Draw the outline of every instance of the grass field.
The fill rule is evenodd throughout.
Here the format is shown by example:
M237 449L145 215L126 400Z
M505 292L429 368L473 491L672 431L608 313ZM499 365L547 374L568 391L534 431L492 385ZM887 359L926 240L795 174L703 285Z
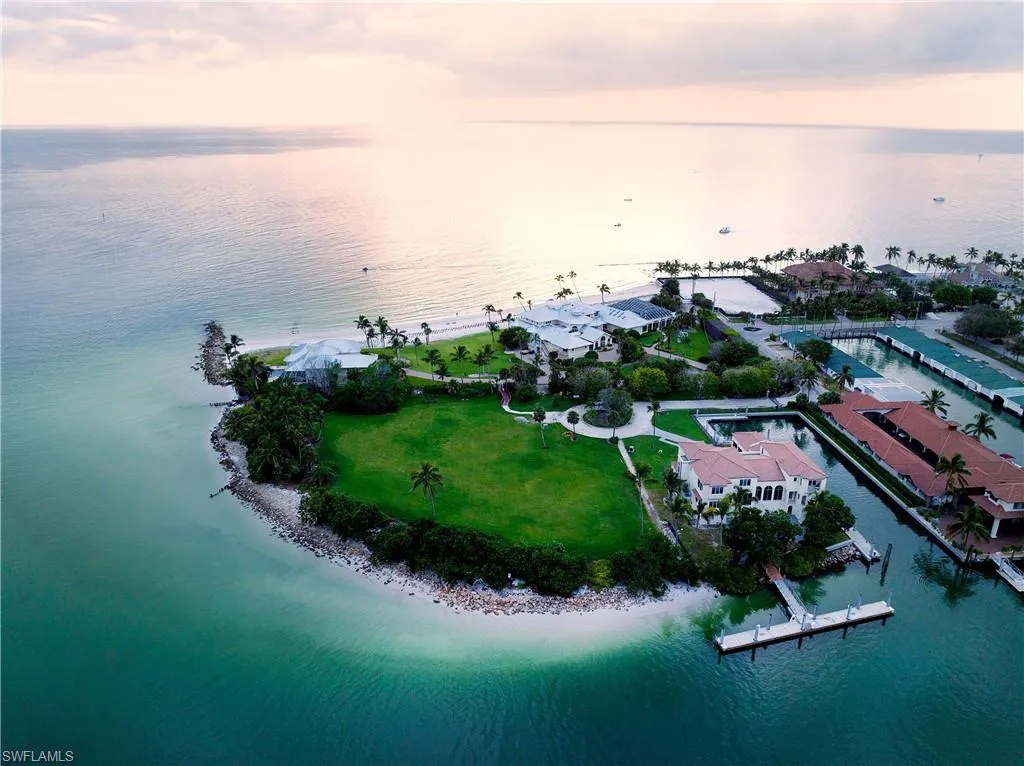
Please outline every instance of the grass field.
M421 491L410 492L409 474L424 461L437 465L445 481L437 499L437 520L504 536L509 541L545 544L557 541L570 550L595 559L632 547L640 537L640 504L635 490L624 475L625 468L617 449L603 440L581 438L573 443L560 425L546 429L548 449L542 449L538 425L520 423L497 407L494 400L407 405L399 413L377 416L326 415L321 459L338 466L338 488L360 499L378 504L386 513L405 519L430 517L430 504Z
M693 417L692 412L688 410L669 410L658 414L656 420L658 428L681 436L700 441L708 442L710 441Z
M658 348L694 360L698 360L707 354L710 348L710 340L705 332L700 329L692 329L685 340L679 341L673 336L670 343L662 343Z
M258 350L251 353L268 366L283 366L285 357L291 352L291 347L278 347Z
M656 507L660 509L665 495L665 489L662 477L665 468L677 459L678 451L677 446L665 442L654 436L638 436L624 439L627 448L632 447L631 457L635 466L640 463L644 463L652 467L651 475L645 482L645 486Z
M646 347L650 347L662 340L663 336L662 331L654 330L641 335L638 340L641 345Z
M466 377L472 374L477 374L482 371L471 361L473 355L488 343L497 352L490 363L483 368L484 373L497 373L510 364L510 358L497 342L497 332L493 342L489 331L477 334L444 340L431 341L429 345L422 345L417 353L412 345L407 345L401 352L402 359L409 368L425 372L434 372L424 358L429 349L437 349L442 355L449 368L449 375L457 377ZM470 358L464 362L456 363L451 360L451 353L459 345L465 346L468 350ZM369 350L375 354L394 357L394 349L376 347Z

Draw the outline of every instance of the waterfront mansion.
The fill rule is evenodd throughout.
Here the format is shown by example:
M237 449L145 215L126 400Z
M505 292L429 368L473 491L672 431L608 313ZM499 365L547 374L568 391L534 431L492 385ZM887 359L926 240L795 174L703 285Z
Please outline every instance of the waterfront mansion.
M684 442L679 444L678 475L688 483L694 502L702 501L711 506L717 506L722 498L740 488L748 490L752 498L752 505L763 510L783 510L801 519L810 495L825 489L827 478L826 473L790 441L774 441L757 432L735 432L732 437L732 445L720 447L698 442Z
M549 302L522 312L517 317L516 324L528 330L533 338L532 347L544 353L555 352L562 358L577 358L590 351L602 351L612 347L611 332L617 329L642 333L664 328L675 313L644 300L632 298L600 305L574 301L562 303Z

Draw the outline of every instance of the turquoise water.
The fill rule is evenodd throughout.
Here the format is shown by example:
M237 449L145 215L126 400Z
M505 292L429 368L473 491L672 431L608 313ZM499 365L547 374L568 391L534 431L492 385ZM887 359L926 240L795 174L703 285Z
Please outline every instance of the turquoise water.
M1019 229L1020 156L986 155L982 176L964 176L965 156L885 151L862 133L736 129L530 129L524 135L507 126L436 147L420 142L274 150L236 136L204 141L205 153L185 152L177 135L118 159L118 134L88 140L60 133L4 141L4 166L17 150L17 171L3 178L2 748L74 749L79 763L822 763L1016 763L1020 748L1024 606L1003 584L982 576L958 582L943 557L809 437L808 448L858 515L858 526L876 546L895 545L887 580L859 566L805 585L804 598L830 608L892 592L898 616L887 623L758 654L717 659L705 637L719 624L746 626L781 616L769 595L719 600L712 611L694 618L522 621L455 614L330 565L277 538L230 496L207 497L225 482L206 440L224 392L206 387L189 368L202 322L214 315L243 337L324 330L377 310L398 319L441 315L523 291L535 297L554 288L549 272L576 269L586 283L628 284L679 241L720 254L842 239L929 249L1003 248ZM850 204L829 206L808 222L780 216L793 200L811 203L818 195L794 180L783 200L760 195L785 168L796 180L843 167L861 169L833 188ZM631 215L636 234L629 249L608 242L606 223L629 193L650 203ZM948 205L938 222L911 180L898 187L877 180L925 176L964 206ZM763 222L758 236L720 244L715 233L729 211ZM703 190L712 209L680 221L681 203ZM907 212L898 227L875 209ZM363 280L358 269L368 261L379 267Z

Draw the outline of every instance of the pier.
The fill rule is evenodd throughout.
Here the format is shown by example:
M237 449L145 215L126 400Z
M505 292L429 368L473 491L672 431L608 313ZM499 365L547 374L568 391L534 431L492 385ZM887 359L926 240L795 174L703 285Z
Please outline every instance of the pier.
M996 565L998 575L1019 593L1024 593L1024 573L1011 561L1000 554L992 554L990 558Z
M880 620L884 621L894 615L895 611L891 604L891 595L888 600L862 604L859 598L856 604L850 604L844 609L818 615L808 610L777 568L770 564L765 566L765 573L779 594L790 619L786 622L773 626L770 619L766 628L758 625L753 629L725 635L724 629L714 640L720 655L750 650L754 659L758 648L785 641L796 639L801 643L803 638L819 633L841 629L845 630L865 622ZM864 538L860 537L872 552L877 553Z
M860 556L867 564L880 559L880 554L866 538L855 528L851 528L847 533L852 543L857 549Z

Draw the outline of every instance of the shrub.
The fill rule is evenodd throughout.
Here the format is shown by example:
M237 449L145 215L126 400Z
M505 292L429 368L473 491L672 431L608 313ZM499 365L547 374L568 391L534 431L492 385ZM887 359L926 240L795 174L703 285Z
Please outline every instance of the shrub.
M787 577L797 579L809 576L814 572L825 557L824 549L813 549L803 546L798 546L795 550L791 551L783 560L781 569Z
M536 387L532 384L524 383L515 386L512 397L517 403L528 403L532 402L537 398L538 394Z
M630 363L643 359L645 355L645 351L642 345L634 338L628 337L623 339L620 345L620 357L623 363Z
M518 326L503 329L499 334L498 341L506 350L514 350L523 349L528 346L530 339L530 333L525 328Z
M824 392L817 397L817 405L824 405L837 404L841 402L841 395L837 392L829 390Z
M722 390L725 396L735 398L752 398L763 396L774 387L774 380L771 368L746 366L738 368L725 370L722 376Z
M708 358L719 362L726 367L738 367L753 361L759 357L758 347L754 344L738 338L734 338L726 341L717 341L710 347Z
M642 400L647 400L665 393L669 390L669 381L665 372L655 367L645 366L635 370L629 378L629 387L635 397Z
M603 589L611 587L615 584L611 564L608 560L601 559L591 562L590 567L590 582L593 587L597 589Z
M649 593L656 596L662 596L666 589L665 582L677 582L696 577L696 568L690 556L683 552L660 533L651 531L632 551L615 553L611 560L612 573L616 581L624 584L630 593Z

